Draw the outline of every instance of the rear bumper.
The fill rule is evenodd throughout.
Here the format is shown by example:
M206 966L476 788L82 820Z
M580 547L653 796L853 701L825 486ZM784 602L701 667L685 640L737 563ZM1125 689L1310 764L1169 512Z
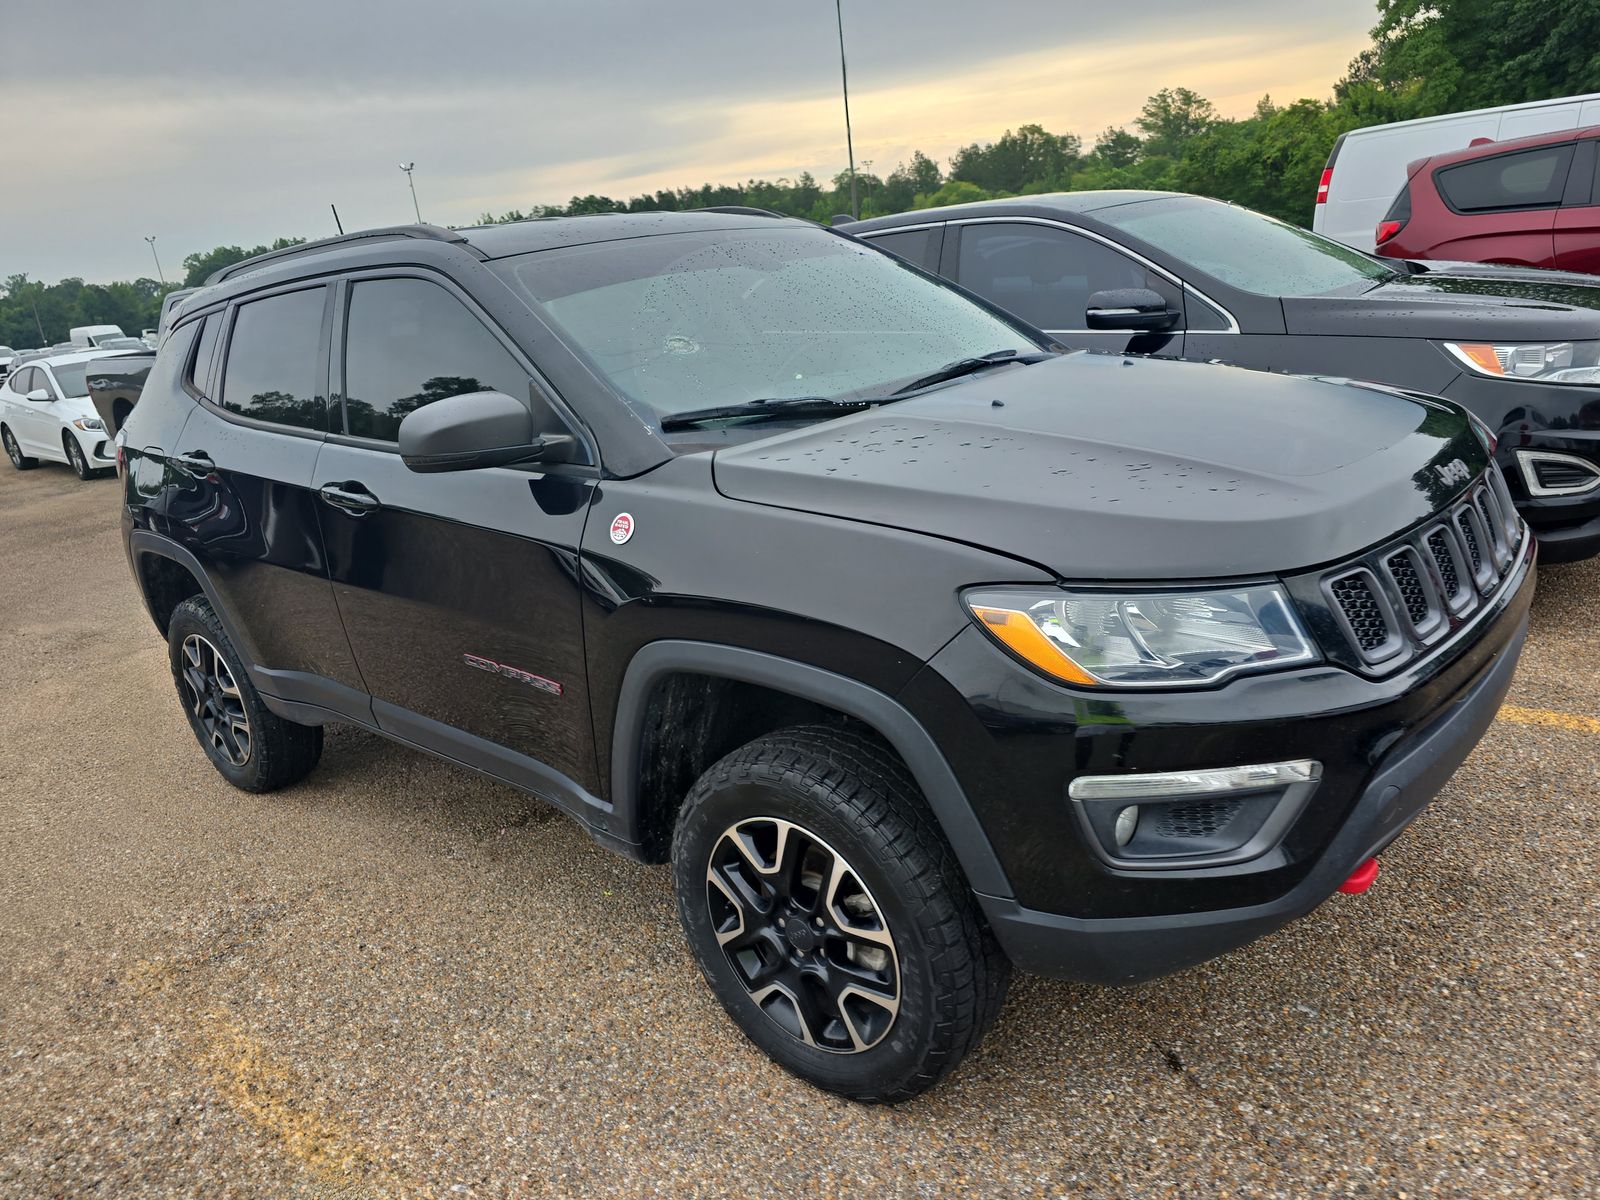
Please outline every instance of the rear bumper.
M1101 983L1132 983L1160 976L1223 954L1305 915L1336 891L1358 865L1387 846L1435 796L1489 728L1507 692L1527 630L1528 618L1524 611L1513 635L1427 726L1396 748L1372 777L1339 832L1299 884L1270 902L1237 908L1136 917L1085 919L1027 909L1008 898L978 896L999 942L1017 966L1034 973Z

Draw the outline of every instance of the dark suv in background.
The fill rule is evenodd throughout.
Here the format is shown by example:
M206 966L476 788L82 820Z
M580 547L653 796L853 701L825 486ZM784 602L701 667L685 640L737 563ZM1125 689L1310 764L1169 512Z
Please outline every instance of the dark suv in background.
M841 227L1034 323L1066 346L1208 360L1276 371L1360 379L1452 399L1486 424L1520 510L1536 530L1544 562L1580 559L1600 552L1600 278L1503 267L1385 260L1250 210L1197 196L1157 192L1107 191L1034 196L909 212Z
M1430 799L1492 721L1519 657L1532 590L1533 546L1480 437L1461 410L1443 402L1206 365L1056 353L1040 333L858 241L805 223L725 211L547 220L456 232L416 225L300 246L230 267L184 306L120 435L126 547L192 729L217 771L249 792L290 785L318 762L325 723L347 721L545 798L609 847L643 862L671 861L682 927L708 981L743 1032L786 1067L821 1086L868 1101L914 1096L950 1070L996 1020L1012 966L1114 984L1144 979L1222 953L1371 880L1375 856Z

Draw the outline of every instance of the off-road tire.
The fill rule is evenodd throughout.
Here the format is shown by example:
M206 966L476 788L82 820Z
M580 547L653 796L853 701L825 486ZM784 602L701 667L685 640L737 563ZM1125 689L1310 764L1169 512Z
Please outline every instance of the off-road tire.
M888 748L865 732L826 726L803 726L768 734L734 751L708 769L691 790L680 811L673 841L673 872L680 919L701 969L724 1008L749 1038L784 1068L821 1088L864 1102L893 1103L912 1098L938 1083L980 1042L999 1017L1010 975L1010 963L995 942L949 845L906 768ZM846 862L882 913L898 966L898 1010L881 1039L863 1048L839 1052L808 1043L760 1008L748 983L718 942L717 893L708 893L708 873L729 831L762 816L798 827Z
M220 774L239 789L256 793L270 792L300 781L317 765L323 747L323 728L289 722L267 709L217 617L204 596L194 596L177 605L168 626L169 660L182 707L198 742ZM229 745L219 746L196 709L195 693L185 677L186 666L191 666L184 649L192 637L215 651L237 696L238 706L248 724L248 749L241 762L232 761Z

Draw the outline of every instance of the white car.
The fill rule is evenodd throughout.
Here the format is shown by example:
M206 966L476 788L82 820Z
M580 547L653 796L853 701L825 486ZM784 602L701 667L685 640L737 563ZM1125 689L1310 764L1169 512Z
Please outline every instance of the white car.
M42 459L66 463L85 481L115 464L114 448L88 396L87 373L93 360L114 355L116 351L89 351L31 359L11 372L0 387L0 441L13 465L20 470L31 469Z

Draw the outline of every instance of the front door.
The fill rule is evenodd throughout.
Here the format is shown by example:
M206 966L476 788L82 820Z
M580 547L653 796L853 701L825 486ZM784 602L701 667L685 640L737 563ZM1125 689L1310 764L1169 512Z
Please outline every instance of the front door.
M405 414L440 398L490 389L529 400L550 432L556 432L556 411L533 390L531 370L460 293L438 278L408 275L357 279L347 283L337 340L343 431L323 449L314 480L338 604L380 727L401 738L519 783L560 802L571 781L592 792L597 782L581 626L578 549L594 483L586 467L504 468L433 474L411 473L397 453L398 427Z

